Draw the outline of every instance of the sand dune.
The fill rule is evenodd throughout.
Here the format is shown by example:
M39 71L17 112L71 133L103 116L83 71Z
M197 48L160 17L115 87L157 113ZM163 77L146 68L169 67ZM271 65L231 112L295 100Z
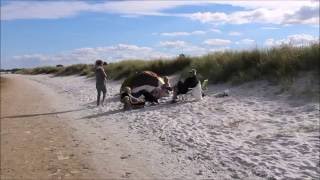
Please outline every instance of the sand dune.
M65 101L62 107L66 110L72 108L85 108L85 110L69 113L73 120L66 122L75 130L75 134L90 150L91 160L100 174L105 175L114 173L115 177L120 174L122 178L131 178L192 179L230 179L234 178L247 179L319 179L319 150L320 146L319 135L319 119L318 84L311 81L309 77L300 79L291 88L285 89L281 86L276 86L264 81L249 83L239 86L222 85L210 86L206 96L201 102L196 102L189 98L185 101L174 104L168 104L164 101L158 106L149 107L142 109L123 112L120 103L115 95L119 92L120 82L109 82L107 87L108 95L105 107L95 107L95 100L96 94L94 81L83 77L51 77L46 75L24 76L24 77L35 81L57 92ZM226 89L230 89L230 97L217 98L213 95ZM108 165L112 165L108 159L112 156L113 168L107 173ZM132 168L132 163L138 166Z

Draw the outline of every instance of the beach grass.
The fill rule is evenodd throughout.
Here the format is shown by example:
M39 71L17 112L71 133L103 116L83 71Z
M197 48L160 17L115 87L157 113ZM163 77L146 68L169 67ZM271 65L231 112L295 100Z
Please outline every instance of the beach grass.
M209 79L209 82L214 83L226 82L239 83L260 79L277 80L289 79L296 76L300 71L315 71L319 73L320 64L319 51L319 42L308 46L296 47L287 45L266 49L257 49L237 51L233 51L217 52L197 57L180 56L176 58L170 59L144 60L127 60L108 64L104 67L110 79L117 80L128 77L138 72L146 70L152 71L161 75L170 75L179 73L183 75L191 68L197 68L199 79ZM64 67L57 67L49 66L30 69L22 69L17 73L30 74L53 74L57 76L74 75L81 75L90 77L94 75L94 68L93 64L76 64Z

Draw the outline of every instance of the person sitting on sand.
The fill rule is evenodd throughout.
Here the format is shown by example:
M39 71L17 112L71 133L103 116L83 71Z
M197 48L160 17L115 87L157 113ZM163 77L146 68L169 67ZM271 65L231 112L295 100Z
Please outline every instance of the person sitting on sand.
M196 75L196 71L195 69L191 69L193 70L189 71L190 74L188 78L186 78L184 82L180 81L177 84L174 88L173 91L173 97L172 102L176 102L177 98L177 96L181 94L185 94L192 88L196 87L199 83L199 81Z
M168 95L170 91L173 91L173 88L171 86L169 82L169 80L167 76L165 76L163 77L164 83L161 87L162 90L166 91L166 92Z
M123 91L124 87L128 87L127 86L131 88L132 96L139 98L142 94L144 97L146 102L150 102L153 104L158 103L158 99L165 96L169 95L168 90L169 89L171 88L167 77L162 77L155 73L150 71L141 71L143 72L138 72L132 76L128 77L122 84L119 92Z
M99 106L100 105L100 101L101 91L103 94L103 96L101 105L103 106L104 106L104 102L106 94L106 80L107 76L104 70L103 65L103 61L101 60L97 60L95 63L95 72L96 80L97 98L97 106Z
M146 90L141 90L137 93L132 93L132 95L136 97L140 97L142 94L145 98L145 101L150 102L154 105L159 103L158 101L161 97L168 96L170 91L174 91L173 90L169 82L169 80L167 76L164 76L163 78L164 84L159 87L154 88L151 92L149 92Z
M134 97L131 93L132 93L130 87L125 87L123 92L122 92L120 96L121 100L121 101L124 105L124 110L128 110L132 109L143 108L145 104L145 102L144 101L139 99L139 98Z

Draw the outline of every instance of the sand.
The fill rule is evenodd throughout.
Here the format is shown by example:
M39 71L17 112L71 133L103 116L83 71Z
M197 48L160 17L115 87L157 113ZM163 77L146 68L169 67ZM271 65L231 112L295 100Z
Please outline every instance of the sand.
M56 111L54 101L54 96L49 89L34 82L17 76L1 76L1 179L52 179L69 178L73 179L84 178L88 178L96 176L88 163L82 160L80 152L82 151L77 148L77 144L69 131L72 130L67 127L65 122L67 118L61 115L65 111Z
M54 77L45 75L35 76L18 76L51 90L57 102L56 111L72 111L59 114L61 124L66 124L61 129L74 138L79 145L79 158L88 164L97 177L108 179L113 178L138 179L277 179L319 179L319 150L320 146L319 135L319 89L317 80L312 80L312 76L298 79L293 86L276 85L263 81L248 83L239 86L223 85L209 86L206 97L201 101L195 101L189 96L185 100L175 104L167 104L164 99L160 105L132 111L122 112L119 100L115 95L119 92L120 82L109 81L107 88L108 92L106 107L95 107L95 101L96 93L94 80L76 76L60 77ZM213 94L226 90L230 90L229 97L217 98ZM12 117L10 121L18 119Z

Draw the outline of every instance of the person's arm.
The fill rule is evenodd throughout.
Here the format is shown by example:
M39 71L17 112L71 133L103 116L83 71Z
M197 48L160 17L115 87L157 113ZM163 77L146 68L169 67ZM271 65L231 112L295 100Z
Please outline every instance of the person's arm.
M138 104L144 103L144 101L131 95L132 94L127 95L130 97L131 104L136 105L140 105Z
M105 79L107 79L107 76L104 70L104 68L101 68L102 73Z

